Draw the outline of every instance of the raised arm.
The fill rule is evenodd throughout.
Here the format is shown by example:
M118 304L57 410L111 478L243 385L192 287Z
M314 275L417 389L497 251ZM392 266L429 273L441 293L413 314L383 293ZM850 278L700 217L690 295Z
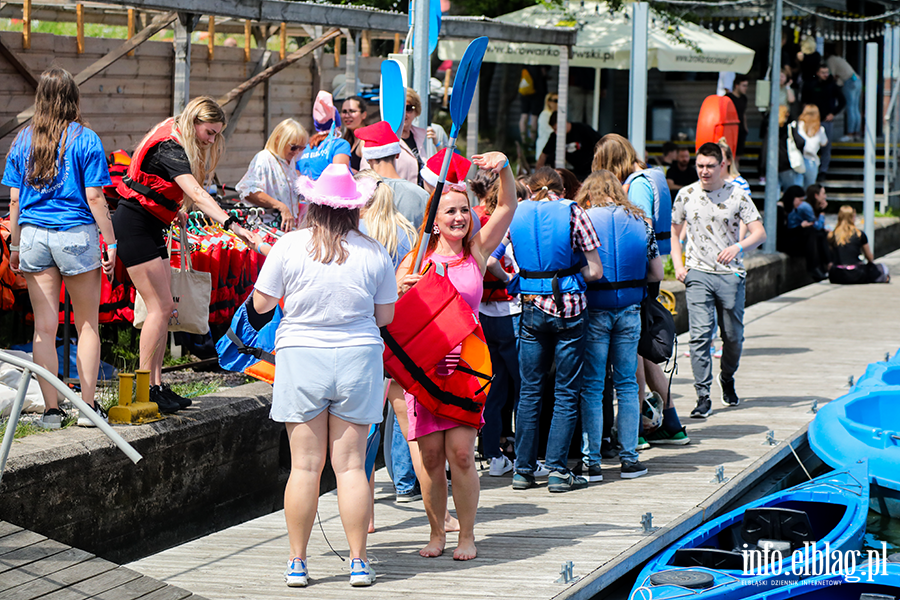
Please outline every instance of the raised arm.
M473 163L485 170L492 171L499 174L498 203L487 223L476 233L472 241L472 250L484 271L487 259L501 243L512 221L517 204L515 189L515 180L508 159L502 152L489 152L485 154L473 156Z

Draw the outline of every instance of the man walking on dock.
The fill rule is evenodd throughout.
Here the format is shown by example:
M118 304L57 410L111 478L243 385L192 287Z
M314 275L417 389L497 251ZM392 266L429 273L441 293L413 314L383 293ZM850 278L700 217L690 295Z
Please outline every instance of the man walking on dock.
M723 348L718 381L722 393L721 400L725 406L736 406L741 402L735 390L734 376L738 368L742 349L746 270L743 264L744 253L762 244L767 237L755 205L737 184L724 181L723 154L717 143L705 143L697 151L696 166L699 181L686 186L679 191L672 208L672 258L677 279L685 284L689 323L691 363L698 400L691 418L706 418L712 413L710 395L712 368L710 349L718 310ZM682 261L681 233L687 227L686 263ZM739 237L740 222L746 223L750 235L742 241Z

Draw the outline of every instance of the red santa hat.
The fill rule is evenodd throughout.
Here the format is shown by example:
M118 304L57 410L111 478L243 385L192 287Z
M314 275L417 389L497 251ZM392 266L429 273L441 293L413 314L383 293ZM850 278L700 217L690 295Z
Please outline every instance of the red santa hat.
M381 121L372 125L356 129L354 135L359 139L364 141L363 157L367 160L378 159L398 155L401 151L399 139L387 121Z
M453 153L451 159L446 179L444 190L445 193L451 190L465 192L466 188L466 178L472 163L460 154ZM422 179L432 187L436 187L447 149L443 149L430 158L420 172Z

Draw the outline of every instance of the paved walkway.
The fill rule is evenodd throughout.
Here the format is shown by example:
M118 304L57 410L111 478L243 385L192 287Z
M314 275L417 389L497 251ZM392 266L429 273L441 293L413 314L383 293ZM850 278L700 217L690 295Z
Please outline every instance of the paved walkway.
M688 358L679 358L680 372L673 381L674 398L692 441L688 447L654 447L640 454L651 472L636 480L620 480L616 462L604 464L606 480L583 491L551 496L544 486L518 493L510 488L510 476L491 478L484 472L477 529L479 558L463 563L453 561L449 554L436 559L421 559L416 552L428 539L427 521L421 503L397 505L383 469L377 473L376 510L377 532L369 537L369 550L379 575L376 585L362 592L366 598L404 598L519 597L548 598L574 595L578 586L556 583L561 562L573 560L575 576L587 577L648 541L640 526L642 514L651 511L660 536L686 515L727 487L713 482L716 467L723 466L726 477L735 478L772 448L764 443L770 429L777 440L786 440L808 423L812 401L822 404L846 392L848 376L858 377L868 365L900 347L900 319L896 319L897 284L840 287L821 282L746 309L746 342L736 387L744 402L737 408L725 408L716 400L713 414L706 422L686 419L695 402ZM272 598L299 595L320 598L344 598L350 593L347 564L331 553L318 525L314 528L308 556L313 585L306 591L288 591L281 578L288 551L283 514L278 512L171 549L129 565L133 570L216 600ZM324 495L318 504L322 528L335 549L345 557L347 548L337 513L335 494ZM900 250L881 259L900 275ZM449 535L448 547L452 548L456 537Z

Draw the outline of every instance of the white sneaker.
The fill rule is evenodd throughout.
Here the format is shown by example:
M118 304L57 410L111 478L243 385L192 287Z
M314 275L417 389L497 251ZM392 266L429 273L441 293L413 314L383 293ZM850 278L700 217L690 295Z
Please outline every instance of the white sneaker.
M288 587L306 587L309 583L309 579L307 567L305 561L299 558L295 558L287 562L287 568L284 574L285 580Z
M86 416L83 412L79 411L79 417L77 421L77 425L83 427L94 427L96 426L92 420ZM106 412L100 404L96 400L93 409L103 421L108 423L108 417Z
M376 581L376 574L374 568L368 563L359 558L351 559L351 563L350 586L359 587L371 586Z
M547 477L551 471L547 468L543 462L538 460L537 463L537 467L533 474L534 477Z
M504 454L499 457L492 458L489 469L489 475L493 477L499 477L513 470L513 463Z

